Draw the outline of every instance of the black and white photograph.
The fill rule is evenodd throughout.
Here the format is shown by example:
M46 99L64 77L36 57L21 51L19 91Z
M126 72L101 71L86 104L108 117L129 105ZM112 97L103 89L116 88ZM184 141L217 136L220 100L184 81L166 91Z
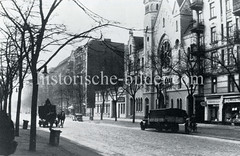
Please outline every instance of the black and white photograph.
M7 156L157 156L240 156L240 0L0 0L0 155Z

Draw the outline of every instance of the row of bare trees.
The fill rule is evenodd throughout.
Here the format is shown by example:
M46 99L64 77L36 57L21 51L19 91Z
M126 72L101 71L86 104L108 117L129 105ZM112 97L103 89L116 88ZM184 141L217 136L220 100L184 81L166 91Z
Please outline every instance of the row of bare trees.
M36 150L36 120L37 112L38 90L38 77L39 73L59 52L62 49L67 45L71 44L79 39L88 38L92 38L91 33L109 24L109 21L103 20L98 16L94 15L94 22L99 21L96 26L80 33L68 33L64 24L56 24L51 21L54 17L56 10L64 0L42 1L43 0L23 1L9 0L11 1L1 1L0 4L1 10L0 14L3 19L5 25L1 29L2 34L4 34L1 49L1 91L4 103L2 110L6 111L9 106L8 112L11 116L11 96L14 85L18 84L18 96L19 94L16 128L17 133L18 135L19 121L19 116L21 105L21 97L24 79L26 73L30 73L32 81L31 120L30 139L29 150L34 151ZM39 66L40 56L41 54L51 51L50 56L43 65ZM8 100L9 104L6 104ZM14 80L18 79L18 81Z

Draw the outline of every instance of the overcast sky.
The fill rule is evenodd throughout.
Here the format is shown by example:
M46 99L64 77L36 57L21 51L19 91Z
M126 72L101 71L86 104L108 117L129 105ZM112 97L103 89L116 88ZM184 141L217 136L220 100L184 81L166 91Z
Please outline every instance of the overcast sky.
M120 25L128 28L143 29L144 7L142 0L81 0L79 1L92 11L107 19L116 21L121 23ZM57 20L57 22L66 24L69 30L78 33L91 27L94 25L94 21L89 18L72 0L65 0L57 10L57 15L54 20ZM105 28L103 31L104 38L110 38L112 41L117 42L127 43L129 34L128 30L117 28L109 27L111 28ZM50 62L49 66L56 66L58 62L69 56L71 51L77 47L71 47L69 46L60 53ZM138 31L133 33L138 36L143 36L143 31Z

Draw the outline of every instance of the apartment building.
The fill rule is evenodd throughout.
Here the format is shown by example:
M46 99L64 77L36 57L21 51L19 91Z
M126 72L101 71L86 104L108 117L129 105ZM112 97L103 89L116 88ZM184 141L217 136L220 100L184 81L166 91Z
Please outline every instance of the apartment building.
M144 75L161 76L165 86L149 85L145 85L142 97L143 99L143 110L166 108L178 108L185 109L189 115L195 114L198 122L232 122L237 120L240 111L239 84L239 42L239 28L240 2L237 0L177 0L170 1L164 0L144 0L145 9L144 28L144 49L143 53L144 57L145 65L150 70L144 70Z
M78 95L82 97L81 103L86 104L87 110L86 114L89 114L92 118L96 114L98 114L99 107L99 100L95 100L97 95L99 95L98 92L105 91L107 90L110 82L110 77L114 75L119 79L124 78L124 44L122 43L113 42L109 39L105 39L103 40L91 40L90 42L83 46L78 47L73 53L74 59L75 75L78 75L80 79L80 85L83 91ZM110 107L108 101L107 102L104 109L106 114L108 114ZM96 104L98 104L96 110Z

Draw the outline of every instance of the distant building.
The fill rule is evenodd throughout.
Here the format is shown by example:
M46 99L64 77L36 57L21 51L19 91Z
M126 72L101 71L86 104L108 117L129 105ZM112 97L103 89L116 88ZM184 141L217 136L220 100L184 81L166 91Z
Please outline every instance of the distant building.
M123 79L124 75L124 43L119 43L113 42L109 39L105 39L101 41L97 40L92 40L84 46L81 46L74 51L73 54L75 58L75 74L82 76L82 83L85 95L84 103L86 103L87 108L91 108L89 113L93 114L93 109L96 105L95 100L95 92L102 90L107 90L108 83L110 83L110 77L114 75L119 79ZM107 107L109 105L104 105Z

